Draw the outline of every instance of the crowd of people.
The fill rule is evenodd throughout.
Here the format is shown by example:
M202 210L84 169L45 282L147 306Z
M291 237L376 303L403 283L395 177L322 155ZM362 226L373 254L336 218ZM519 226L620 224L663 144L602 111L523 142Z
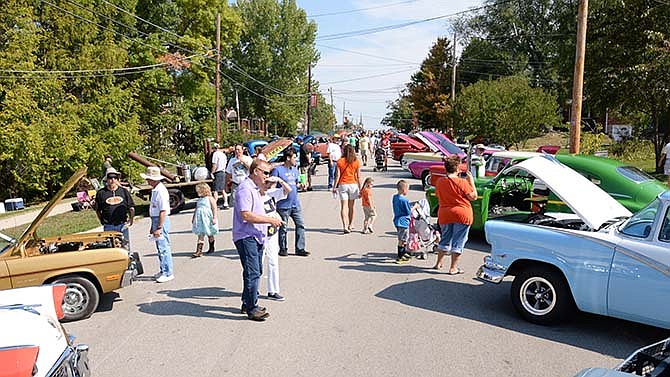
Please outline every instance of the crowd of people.
M310 252L306 250L305 224L298 192L311 190L311 180L301 180L301 171L310 176L313 172L302 170L311 164L307 149L301 144L301 158L291 146L283 151L283 162L271 164L259 150L254 151L255 158L246 154L243 145L234 145L230 158L218 144L214 144L211 159L212 184L198 183L196 187L198 198L192 218L192 232L196 237L196 245L192 257L196 258L215 251L215 241L219 231L219 211L233 207L232 236L242 267L243 286L241 312L251 320L262 321L270 317L267 309L258 305L259 281L263 271L263 257L267 260L268 298L283 302L279 281L279 256L288 256L287 227L290 218L295 228L294 254L300 256L309 256ZM361 167L366 165L369 157L379 148L388 148L388 136L363 132L345 137L335 135L329 138L326 150L328 162L328 188L340 202L340 214L343 235L353 232L355 201L360 198L364 217L362 234L374 233L373 226L376 216L372 177L361 179ZM471 172L457 173L461 161L457 157L444 159L447 176L437 180L436 191L440 206L438 221L441 231L437 261L433 268L441 270L443 258L451 254L450 274L459 274L463 272L458 266L473 216L470 202L478 197ZM159 284L175 279L170 244L170 210L168 190L162 182L165 178L158 167L148 167L146 173L140 174L152 187L149 211L151 222L149 239L155 243L159 261L159 271L154 277ZM109 165L104 174L105 185L96 195L96 211L105 230L120 231L129 240L128 227L133 224L134 204L129 192L118 184L120 173ZM409 263L412 253L408 250L410 219L418 204L411 205L407 197L410 184L400 179L391 203L398 242L396 264ZM209 247L203 252L206 237ZM220 194L222 205L217 204Z

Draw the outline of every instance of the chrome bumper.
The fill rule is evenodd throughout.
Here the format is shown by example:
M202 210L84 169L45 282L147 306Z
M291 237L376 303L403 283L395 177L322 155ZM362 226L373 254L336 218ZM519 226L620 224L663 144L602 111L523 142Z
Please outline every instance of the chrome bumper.
M476 274L476 277L481 280L497 284L501 282L505 276L507 269L500 265L493 263L490 256L486 256L484 259L484 265L480 266Z
M82 377L90 377L90 372L88 354L89 346L80 344L75 347L73 346L68 346L56 363L46 375L49 377L53 376Z

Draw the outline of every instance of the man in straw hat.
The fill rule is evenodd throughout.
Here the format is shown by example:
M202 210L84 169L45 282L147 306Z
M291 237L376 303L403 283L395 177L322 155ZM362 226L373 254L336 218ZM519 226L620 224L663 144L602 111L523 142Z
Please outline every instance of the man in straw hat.
M134 215L135 214L134 203L130 192L119 184L120 174L114 167L108 168L104 177L105 182L105 186L98 191L95 197L96 213L104 231L117 231L122 233L124 238L128 244L128 248L130 251L129 227L133 225Z
M146 179L148 183L152 188L149 212L151 219L150 238L155 242L158 254L160 270L155 276L157 283L164 283L174 279L172 255L171 253L169 235L170 224L169 217L170 212L169 195L167 188L161 181L166 178L161 175L159 167L149 166L146 174L140 174L142 178Z
M283 221L274 217L267 216L264 207L264 202L261 197L260 188L264 186L266 181L270 176L272 166L266 161L254 159L249 170L249 176L240 183L235 192L232 232L232 237L240 258L243 270L243 285L241 314L246 314L250 320L263 321L270 315L265 309L258 306L258 296L259 282L262 272L262 257L267 234L268 224L277 227L282 225Z

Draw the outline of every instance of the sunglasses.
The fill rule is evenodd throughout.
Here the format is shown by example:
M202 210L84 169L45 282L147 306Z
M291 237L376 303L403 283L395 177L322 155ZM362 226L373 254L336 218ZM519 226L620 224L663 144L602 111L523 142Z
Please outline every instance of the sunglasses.
M261 171L262 171L265 176L270 176L271 172L270 171L266 171L259 168L256 168Z
M111 179L118 180L119 178L118 176L114 176L111 175L107 176L107 179Z

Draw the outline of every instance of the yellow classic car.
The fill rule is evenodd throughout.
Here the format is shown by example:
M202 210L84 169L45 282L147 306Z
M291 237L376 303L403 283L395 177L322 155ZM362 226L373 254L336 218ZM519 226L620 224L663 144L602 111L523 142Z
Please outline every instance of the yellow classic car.
M67 285L63 303L64 321L78 320L90 316L96 309L100 299L100 295L130 285L135 276L144 273L138 253L129 253L125 246L127 243L120 232L105 232L83 233L42 238L38 236L37 229L49 213L64 196L87 173L84 168L76 172L39 214L17 240L0 233L0 289L16 288L54 283L63 283Z

